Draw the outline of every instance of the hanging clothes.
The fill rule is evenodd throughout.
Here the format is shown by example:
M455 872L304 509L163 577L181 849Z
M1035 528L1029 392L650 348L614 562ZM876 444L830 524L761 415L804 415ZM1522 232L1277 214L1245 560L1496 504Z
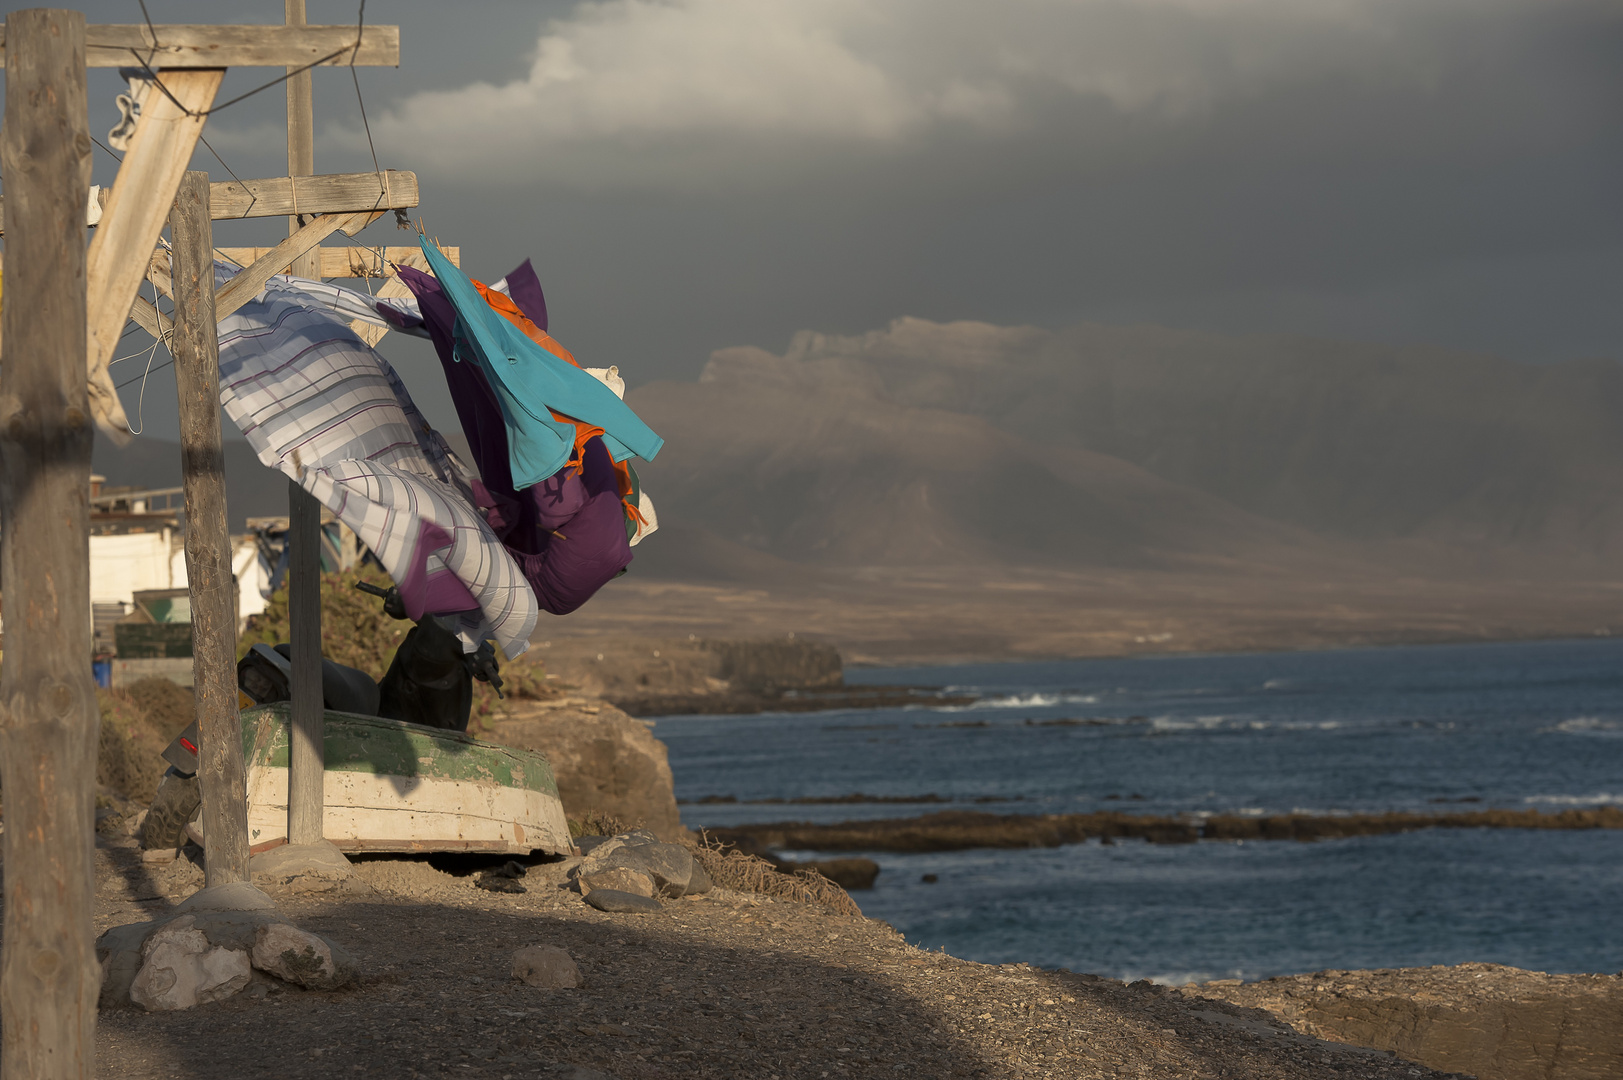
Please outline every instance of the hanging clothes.
M614 462L602 429L547 410L555 423L566 428L569 451L561 467L541 482L520 487L513 480L508 434L499 397L482 366L458 358L458 335L464 324L438 279L404 266L397 272L416 298L416 316L435 345L482 483L475 486L475 497L492 528L521 566L543 610L562 615L575 610L631 562L630 544L653 530L652 503L635 515L627 507L642 509L640 486L626 462ZM574 366L574 358L539 328L547 313L533 269L528 261L502 280L508 293L470 283L485 302L548 353Z
M419 412L393 368L355 335L342 308L362 302L324 283L273 277L259 295L220 322L221 403L264 463L297 481L365 541L397 584L409 616L456 615L459 634L468 652L492 637L510 659L524 652L538 617L538 605L522 570L475 505L474 487L478 483ZM234 277L238 269L216 262L217 288Z
M421 246L445 298L457 313L452 359L478 366L496 398L507 434L511 478L520 491L553 475L569 461L576 442L574 424L554 419L554 412L601 429L604 444L616 462L635 455L652 461L664 442L609 387L551 349L543 347L491 307L469 279L424 237Z

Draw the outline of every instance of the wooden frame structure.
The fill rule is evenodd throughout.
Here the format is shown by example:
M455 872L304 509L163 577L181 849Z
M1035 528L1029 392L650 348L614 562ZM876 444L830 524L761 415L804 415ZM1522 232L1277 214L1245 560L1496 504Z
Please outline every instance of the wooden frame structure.
M237 704L219 410L217 321L290 264L295 273L319 275L325 267L319 241L339 230L351 234L387 210L417 205L415 177L403 172L314 177L309 67L398 64L398 27L305 26L303 0L284 0L285 26L87 26L78 11L35 9L9 12L0 41L7 88L0 163L6 181L5 234L12 253L0 320L5 362L0 363L0 581L7 603L7 657L0 674L0 778L5 794L4 960L0 960L0 1076L81 1079L93 1074L95 1009L101 981L92 934L94 805L99 716L89 669L88 488L93 422L123 443L128 429L106 365L129 317L172 344L179 388L207 883L211 886L249 878L243 764ZM322 767L318 551L319 505L294 483L292 504L294 720L289 835L294 842L320 840ZM218 185L186 168L228 66L280 66L289 69L289 177ZM87 251L83 237L91 171L85 68L131 65L149 65L164 89L148 99ZM273 214L317 214L291 220L289 240L255 256L230 287L214 292L212 221ZM163 277L176 306L172 321L136 294L147 277ZM153 275L153 249L166 222L174 240L170 272Z

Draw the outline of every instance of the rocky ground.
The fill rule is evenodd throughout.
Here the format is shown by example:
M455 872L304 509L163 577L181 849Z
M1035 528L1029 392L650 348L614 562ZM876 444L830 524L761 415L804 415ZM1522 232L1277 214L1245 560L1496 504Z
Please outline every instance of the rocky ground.
M693 1077L1134 1077L1357 1078L1404 1080L1442 1075L1387 1054L1306 1037L1254 1009L1168 990L1016 965L985 966L910 947L887 925L823 907L722 889L665 903L657 915L611 915L594 910L566 886L567 860L531 866L517 894L478 889L471 867L402 857L359 861L359 888L315 893L270 889L284 915L347 948L364 970L358 986L335 992L302 991L262 977L228 1000L182 1012L150 1013L129 1007L103 1010L98 1031L98 1071L119 1077L556 1076L585 1080ZM132 839L113 835L100 845L97 929L160 916L201 885L201 872L183 859L167 866L144 862ZM569 951L584 977L575 989L538 990L511 977L515 949L554 945Z
M1576 974L1554 975L1489 964L1464 964L1451 967L1362 971L1330 971L1274 978L1250 984L1227 980L1182 989L1185 995L1266 1009L1302 1034L1390 1050L1410 1059L1499 1080L1612 1080L1623 1075L1623 975Z

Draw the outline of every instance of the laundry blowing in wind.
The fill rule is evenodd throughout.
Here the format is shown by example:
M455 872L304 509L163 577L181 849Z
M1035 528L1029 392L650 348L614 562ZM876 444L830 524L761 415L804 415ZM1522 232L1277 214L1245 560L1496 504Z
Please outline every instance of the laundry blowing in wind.
M631 563L633 547L658 527L653 505L629 461L654 459L663 442L625 403L617 368L585 369L549 333L543 290L529 261L489 286L470 278L425 237L420 242L428 271L396 267L410 294L384 298L313 279L279 275L219 324L221 402L263 463L291 477L358 535L394 580L409 618L437 616L454 626L468 652L493 639L510 660L524 651L542 609L561 616L576 609ZM473 459L464 463L427 422L394 369L364 339L386 329L432 340ZM217 261L215 286L222 289L240 270Z

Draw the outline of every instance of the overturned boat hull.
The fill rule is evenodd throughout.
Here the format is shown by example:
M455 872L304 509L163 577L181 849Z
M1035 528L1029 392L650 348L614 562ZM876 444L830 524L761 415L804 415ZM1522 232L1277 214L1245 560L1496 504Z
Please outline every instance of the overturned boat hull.
M486 743L462 733L374 717L326 711L323 836L344 852L415 852L568 853L572 844L551 768L539 753ZM249 842L252 852L267 850L286 842L290 706L281 702L242 711L248 803Z

